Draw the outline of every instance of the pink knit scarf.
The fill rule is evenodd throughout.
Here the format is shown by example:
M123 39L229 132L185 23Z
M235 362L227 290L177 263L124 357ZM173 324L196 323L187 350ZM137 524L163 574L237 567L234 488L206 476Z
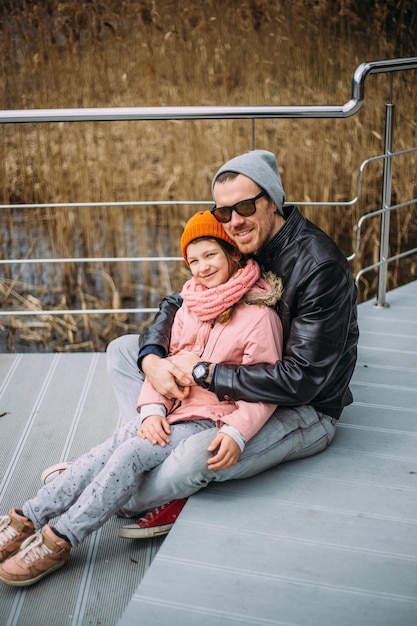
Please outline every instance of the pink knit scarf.
M258 264L254 260L249 259L245 267L240 269L230 277L227 282L213 288L208 288L197 282L195 278L191 279L184 284L181 294L185 303L191 311L195 313L200 320L205 321L215 320L221 313L237 302L247 293L260 277L260 269Z

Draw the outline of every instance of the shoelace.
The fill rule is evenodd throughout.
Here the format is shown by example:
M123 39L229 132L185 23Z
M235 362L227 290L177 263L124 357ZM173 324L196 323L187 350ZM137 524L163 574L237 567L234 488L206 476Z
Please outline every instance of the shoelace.
M143 517L142 516L138 521L149 522L164 509L166 505L162 505L158 507L156 507L153 509Z
M43 537L41 533L38 533L27 538L22 544L21 548L18 554L19 559L25 563L29 565L37 560L49 555L53 553L51 549L45 545L43 541Z
M5 515L0 517L0 545L5 545L9 541L13 539L18 535L18 531L10 525L11 519L9 515Z

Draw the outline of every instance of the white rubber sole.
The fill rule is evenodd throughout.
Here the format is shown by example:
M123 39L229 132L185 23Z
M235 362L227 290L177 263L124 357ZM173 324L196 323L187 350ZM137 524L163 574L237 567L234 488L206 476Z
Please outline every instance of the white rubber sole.
M174 524L173 524L169 524L147 528L141 528L134 524L124 526L119 529L118 533L118 537L134 539L149 538L165 535L169 533Z

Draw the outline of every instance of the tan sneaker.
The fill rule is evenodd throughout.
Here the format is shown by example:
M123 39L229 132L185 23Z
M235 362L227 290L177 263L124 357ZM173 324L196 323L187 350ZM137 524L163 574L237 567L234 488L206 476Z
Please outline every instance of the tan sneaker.
M18 551L22 543L35 532L34 524L26 517L17 513L15 509L11 509L7 515L0 517L0 564Z
M51 573L60 568L67 562L70 556L71 545L66 541L58 537L49 526L45 526L41 533L37 533L28 538L21 546L19 552L5 561L0 566L0 581L11 586L27 586L32 585Z

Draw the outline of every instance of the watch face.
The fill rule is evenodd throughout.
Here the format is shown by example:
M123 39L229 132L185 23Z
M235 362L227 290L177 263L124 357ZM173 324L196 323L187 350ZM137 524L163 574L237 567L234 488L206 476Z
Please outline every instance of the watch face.
M194 368L194 375L196 379L203 379L207 376L206 367L200 364Z
M205 380L209 373L209 363L205 362L198 362L194 367L192 373L193 378L195 383L199 386L205 389L209 389L209 384Z

